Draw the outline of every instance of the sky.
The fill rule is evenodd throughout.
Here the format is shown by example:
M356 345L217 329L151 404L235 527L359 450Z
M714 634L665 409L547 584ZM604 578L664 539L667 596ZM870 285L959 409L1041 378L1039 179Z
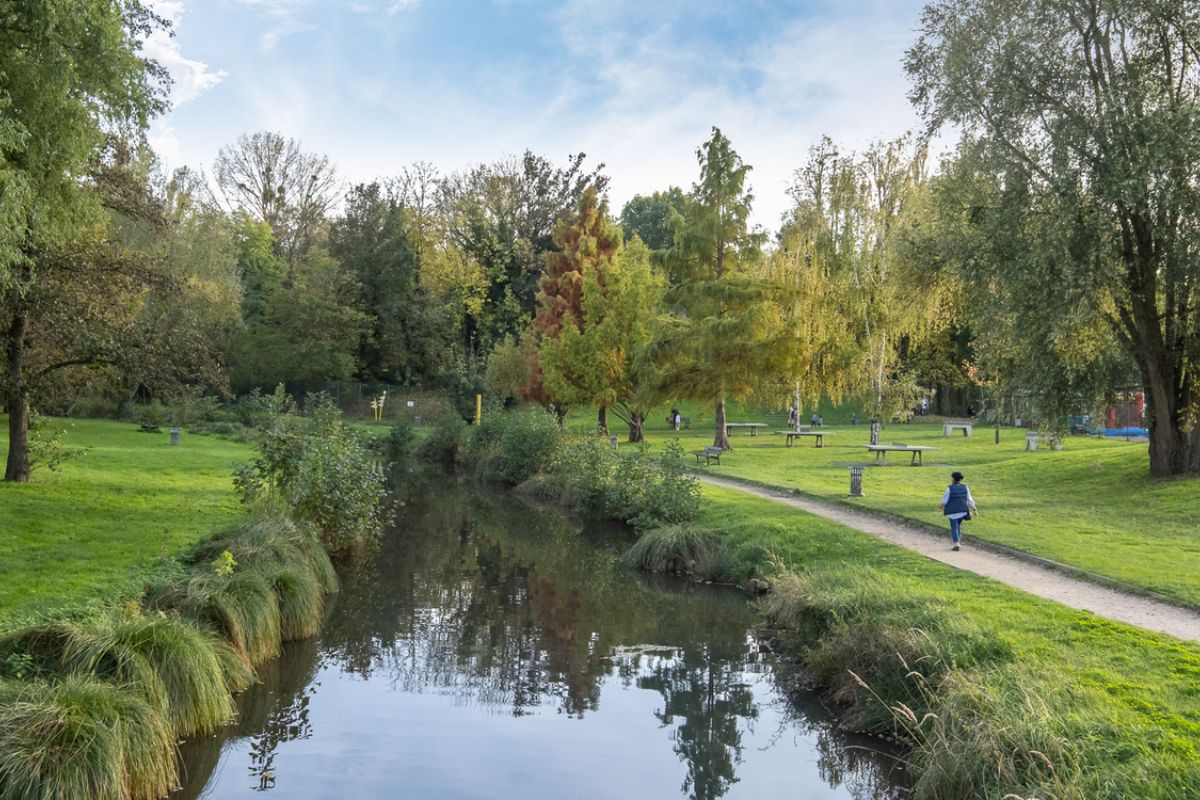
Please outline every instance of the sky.
M210 169L219 149L246 133L268 129L299 140L306 150L328 155L347 184L393 175L412 162L425 161L448 173L533 150L562 165L572 153L586 152L588 164L605 163L614 214L630 198L676 185L688 189L698 177L696 150L718 126L753 170L749 177L755 198L753 221L771 231L789 206L786 190L811 145L826 133L847 151L921 127L908 101L902 58L913 39L923 0L557 0L152 0L156 11L172 21L174 37L157 33L144 49L173 73L172 110L154 123L150 139L167 166Z

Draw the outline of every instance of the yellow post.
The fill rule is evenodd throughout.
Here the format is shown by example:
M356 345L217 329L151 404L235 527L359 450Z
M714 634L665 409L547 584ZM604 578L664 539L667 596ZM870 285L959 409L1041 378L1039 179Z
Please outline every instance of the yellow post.
M477 394L476 397L475 423L477 426L481 424L482 407L481 398L481 394Z

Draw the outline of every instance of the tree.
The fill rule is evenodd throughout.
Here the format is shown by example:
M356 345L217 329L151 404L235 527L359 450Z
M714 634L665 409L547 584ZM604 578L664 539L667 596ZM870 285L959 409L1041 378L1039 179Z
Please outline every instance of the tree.
M664 251L672 246L674 239L672 220L672 213L683 213L687 199L683 191L677 187L671 187L664 192L656 192L649 196L637 195L627 202L621 211L620 222L627 243L636 236L642 240L648 248L657 252Z
M263 303L262 319L251 321L233 337L229 359L229 377L235 391L242 392L255 388L264 388L291 381L318 382L350 379L357 368L356 355L361 337L370 333L371 318L357 309L359 285L321 246L315 246L294 266L290 282L266 292Z
M583 168L584 153L571 156L565 167L555 167L549 160L527 151L522 157L478 166L464 173L450 176L439 185L438 203L447 242L482 272L486 293L476 312L468 315L462 327L465 350L471 358L480 352L487 352L507 335L516 335L523 331L535 312L544 265L542 256L554 249L553 234L558 221L572 216L586 187L595 186L598 195L603 195L608 180L601 164L589 172Z
M289 264L295 262L316 242L327 215L340 197L339 182L334 168L326 156L304 152L299 142L273 132L264 131L239 137L235 143L219 149L215 165L216 181L231 208L243 210L256 220L268 224L275 238L277 251Z
M762 235L747 230L752 197L744 185L750 167L744 164L720 130L714 127L711 139L696 151L701 171L684 213L674 213L675 243L665 256L671 287L665 301L676 314L659 342L671 386L680 395L715 403L715 446L729 449L725 411L727 398L750 397L765 365L763 344L768 318L764 304L764 286L753 270L761 255Z
M142 133L152 117L164 109L169 78L159 65L142 57L141 45L152 32L168 24L137 0L68 1L14 0L0 8L0 143L4 146L0 167L0 303L4 318L4 395L9 414L9 450L4 480L21 482L29 480L28 431L30 392L28 350L35 334L34 315L46 268L61 263L64 253L84 251L100 258L91 233L80 244L70 244L100 221L100 203L95 194L81 188L80 181L109 128Z
M953 123L977 143L970 155L1001 189L997 206L975 210L998 224L1029 257L997 266L994 282L1014 289L1008 309L1022 321L1085 319L1092 308L1137 364L1150 408L1149 467L1154 476L1200 472L1200 433L1196 377L1200 362L1200 180L1200 140L1192 134L1200 117L1200 63L1194 43L1200 39L1200 21L1190 4L1160 0L1116 0L1102 4L1077 0L1039 0L1021 5L990 0L959 0L931 4L924 12L919 39L907 55L906 67L913 82L912 96L931 129ZM1044 291L1049 274L1053 290Z
M586 403L610 410L629 427L629 442L642 442L646 417L651 404L660 397L661 376L653 358L653 344L662 322L665 280L650 264L650 250L636 236L604 269L584 271L580 308L583 319L582 326L566 325L559 337L543 339L540 351L542 378L550 394L566 403Z
M842 155L828 137L811 149L808 163L797 171L791 193L797 204L780 237L785 251L800 249L806 262L800 277L819 281L815 288L786 290L784 308L795 316L807 306L809 333L785 342L789 360L802 378L809 371L809 397L817 397L818 385L827 380L830 392L848 391L862 398L872 417L871 442L877 442L880 421L909 414L921 391L904 358L910 348L953 322L951 292L945 291L911 242L922 219L925 149L908 137L873 144L860 156ZM804 295L818 289L826 295L815 303ZM825 343L814 348L812 336L819 336ZM822 380L810 372L815 365Z
M558 249L544 255L545 269L538 295L538 307L532 328L539 344L539 353L551 347L569 331L579 334L586 325L583 303L585 281L593 280L602 285L621 249L621 232L608 216L606 203L601 202L595 187L587 187L580 198L575 220L570 224L559 222L552 239ZM554 362L555 373L552 377L544 374L545 365L539 356L530 366L530 376L524 392L527 397L541 403L553 403L559 411L560 418L567 405L573 402L590 402L597 392L596 384L588 380L593 374L586 364L559 359ZM600 401L598 415L598 429L607 434L606 404ZM572 366L583 367L573 374ZM548 378L555 386L547 385Z

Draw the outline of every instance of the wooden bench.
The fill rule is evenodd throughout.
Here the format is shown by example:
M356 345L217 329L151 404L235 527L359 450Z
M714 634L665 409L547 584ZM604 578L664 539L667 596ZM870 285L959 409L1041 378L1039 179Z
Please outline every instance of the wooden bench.
M720 464L720 458L723 452L723 448L715 446L707 446L701 450L693 451L698 463L703 459L706 466L715 460L718 465Z
M951 435L954 430L962 430L964 437L971 437L973 429L973 422L968 420L951 420L944 421L943 426L943 437L947 437Z
M936 450L937 448L929 446L910 446L903 443L894 443L890 445L865 445L868 451L876 453L876 464L886 465L886 452L908 452L912 453L911 465L916 466L923 465L923 452L929 450Z
M792 447L794 439L805 437L813 437L815 441L815 448L823 448L823 437L827 435L833 435L832 432L818 431L814 431L804 429L797 431L775 431L786 436L786 447Z
M725 425L727 436L732 434L732 430L736 428L748 429L752 437L757 436L758 429L767 427L767 423L730 422Z

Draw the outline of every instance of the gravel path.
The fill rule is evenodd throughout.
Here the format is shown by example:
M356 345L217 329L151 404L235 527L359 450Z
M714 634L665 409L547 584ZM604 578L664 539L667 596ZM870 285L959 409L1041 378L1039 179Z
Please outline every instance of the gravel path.
M1200 642L1200 613L1149 598L1123 592L1018 558L972 547L969 539L964 539L962 551L950 551L948 530L943 538L896 520L889 520L834 504L713 476L701 475L700 479L711 484L741 491L802 510L864 532L937 561L999 581L1032 594L1110 619L1194 642Z

